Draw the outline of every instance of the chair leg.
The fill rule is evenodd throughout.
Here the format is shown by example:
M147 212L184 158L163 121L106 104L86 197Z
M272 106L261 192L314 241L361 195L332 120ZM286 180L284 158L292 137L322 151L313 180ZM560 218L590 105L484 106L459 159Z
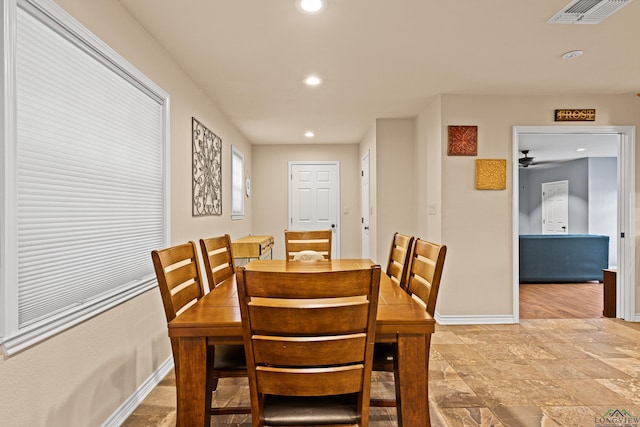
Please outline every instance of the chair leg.
M215 358L215 346L207 346L207 357L208 371L212 371L213 366ZM215 391L217 388L219 377L214 374L208 376L212 377L208 379L208 386L207 390Z
M209 391L210 389L213 393L214 392L217 390L217 387L219 379L217 376L212 376L211 380L210 381L210 386Z

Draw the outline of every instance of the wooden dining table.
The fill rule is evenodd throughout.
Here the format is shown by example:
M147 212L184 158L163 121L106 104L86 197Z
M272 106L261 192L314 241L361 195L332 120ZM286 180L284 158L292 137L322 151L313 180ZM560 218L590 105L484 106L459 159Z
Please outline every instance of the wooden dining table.
M234 275L219 285L168 324L169 337L178 338L179 360L177 383L177 425L181 427L203 426L210 427L210 414L205 405L207 361L207 344L243 344L242 326L236 284ZM421 305L383 273L380 280L380 290L376 324L376 342L396 342L398 347L398 378L397 382L398 426L429 426L428 389L427 379L430 338L435 328L434 320ZM317 261L256 260L245 265L246 270L263 271L294 271L299 272L332 271L367 268L374 263L369 259L334 259Z

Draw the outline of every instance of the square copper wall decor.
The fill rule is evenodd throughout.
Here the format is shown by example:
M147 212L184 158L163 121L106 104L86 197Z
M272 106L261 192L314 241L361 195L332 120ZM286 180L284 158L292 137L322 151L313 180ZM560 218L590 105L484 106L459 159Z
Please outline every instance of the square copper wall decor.
M452 126L448 126L448 150L447 154L450 156L477 156L477 137L478 133L477 126Z

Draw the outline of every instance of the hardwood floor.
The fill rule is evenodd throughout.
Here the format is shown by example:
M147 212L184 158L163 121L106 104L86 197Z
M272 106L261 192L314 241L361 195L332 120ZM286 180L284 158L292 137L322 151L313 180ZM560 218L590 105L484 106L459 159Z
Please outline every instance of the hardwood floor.
M584 318L603 318L603 284L596 282L582 283L542 284L520 284L520 319L561 319Z

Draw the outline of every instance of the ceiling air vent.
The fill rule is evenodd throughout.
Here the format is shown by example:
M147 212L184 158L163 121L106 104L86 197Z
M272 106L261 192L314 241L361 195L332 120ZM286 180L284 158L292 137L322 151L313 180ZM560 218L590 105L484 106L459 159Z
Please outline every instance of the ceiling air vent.
M633 0L574 0L555 15L547 22L553 24L595 24L599 23L632 1Z

